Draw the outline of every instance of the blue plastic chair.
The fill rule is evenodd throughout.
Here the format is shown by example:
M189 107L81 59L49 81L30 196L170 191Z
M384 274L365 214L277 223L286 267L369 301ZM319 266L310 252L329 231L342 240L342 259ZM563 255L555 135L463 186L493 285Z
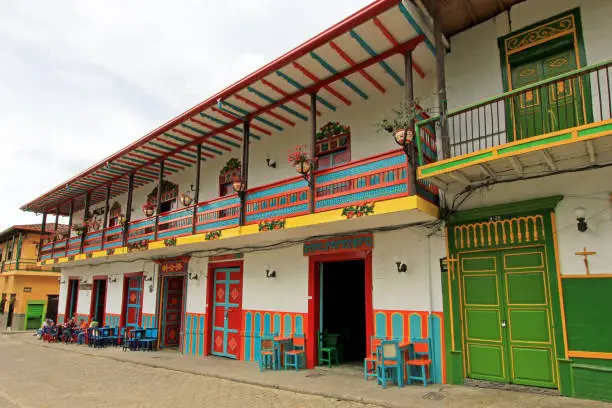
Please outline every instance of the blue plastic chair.
M305 338L303 334L298 334L293 336L293 341L292 350L285 351L284 356L284 368L286 371L287 367L294 367L296 372L302 367L302 363L306 360L302 358L305 354Z
M430 369L432 362L432 343L430 338L411 338L411 342L413 346L410 350L409 358L406 364L406 369L409 377L407 378L408 384L412 384L413 380L421 381L425 387L429 381L431 383L430 374ZM416 349L419 344L424 344L426 348L426 351Z
M377 363L377 384L381 384L385 389L388 381L395 381L400 388L403 384L403 375L404 365L402 361L402 353L400 349L398 340L381 340L379 359Z
M138 340L139 344L143 351L153 351L154 347L156 347L158 338L158 328L147 328L145 333L144 338Z

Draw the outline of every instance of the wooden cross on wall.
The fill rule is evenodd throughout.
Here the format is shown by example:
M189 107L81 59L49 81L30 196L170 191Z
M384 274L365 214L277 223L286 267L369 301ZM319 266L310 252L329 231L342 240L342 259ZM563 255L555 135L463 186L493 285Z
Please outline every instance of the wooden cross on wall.
M575 255L582 256L584 257L584 262L586 270L586 274L589 275L590 275L589 264L588 260L588 256L595 255L598 253L596 252L589 252L585 246L582 252L576 252Z

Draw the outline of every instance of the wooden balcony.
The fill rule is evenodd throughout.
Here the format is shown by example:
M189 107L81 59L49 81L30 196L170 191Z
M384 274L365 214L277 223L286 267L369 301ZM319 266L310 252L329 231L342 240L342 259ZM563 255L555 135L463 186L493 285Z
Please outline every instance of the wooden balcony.
M245 227L267 221L290 219L311 214L338 213L347 206L387 202L410 196L409 169L404 151L396 150L332 168L318 171L315 175L315 185L314 210L310 210L310 187L303 177L295 177L249 189L245 194ZM240 200L237 193L160 214L158 219L154 216L132 221L125 226L115 226L87 233L84 237L75 237L45 244L42 249L40 260L46 263L51 260L56 264L60 259L64 262L80 259L86 254L97 252L104 256L114 254L116 249L121 253L128 252L130 246L143 245L151 250L149 243L163 242L187 236L206 235L216 232L239 228L240 212ZM413 208L397 208L396 211L425 209L424 217L429 220L437 217L437 187L419 182L416 189L420 205Z
M417 173L419 180L434 184L446 190L449 185L470 186L532 178L569 171L601 167L609 164L612 160L612 62L608 61L561 75L526 86L447 114L449 143L447 148L449 157L435 162L428 158L428 153L435 144L433 140L441 141L439 116L417 123L417 134L437 135L436 139L418 138L419 166Z

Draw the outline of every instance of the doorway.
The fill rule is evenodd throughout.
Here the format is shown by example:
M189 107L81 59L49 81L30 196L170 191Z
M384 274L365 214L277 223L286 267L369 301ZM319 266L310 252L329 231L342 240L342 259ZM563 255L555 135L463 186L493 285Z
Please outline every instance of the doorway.
M142 273L135 273L137 274L129 275L124 277L124 282L123 303L121 319L121 326L128 328L140 328L142 312L143 288L143 278Z
M59 295L48 295L47 306L45 317L45 319L50 319L54 321L55 322L57 321L58 307Z
M105 309L107 286L107 277L102 277L100 278L94 278L93 286L92 291L92 296L90 310L90 320L98 322L104 324L105 320Z
M467 374L469 378L531 386L557 388L558 381L557 376L551 304L548 287L548 271L544 246L474 252L459 254L460 281L464 295L461 307L463 316L464 345Z
M65 321L67 321L76 315L77 311L78 295L79 284L79 280L75 278L74 279L70 278L68 284L68 291L66 307L65 312Z
M161 313L162 317L161 326L161 330L162 336L161 347L166 348L179 348L181 341L182 326L184 310L184 293L186 280L184 275L167 275L162 277L162 298Z
M242 322L242 270L241 266L226 266L213 269L214 283L211 295L215 298L212 307L211 350L211 354L235 359L239 358L241 347L241 337L240 333Z

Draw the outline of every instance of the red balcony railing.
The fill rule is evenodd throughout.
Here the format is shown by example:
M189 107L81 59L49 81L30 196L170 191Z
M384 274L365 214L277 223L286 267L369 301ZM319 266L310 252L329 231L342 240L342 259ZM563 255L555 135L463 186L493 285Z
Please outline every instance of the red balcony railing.
M332 168L318 171L315 175L316 183L314 212L321 212L367 202L406 196L410 193L407 159L403 151L396 150ZM240 200L237 194L227 196L160 214L157 224L157 239L173 238L192 234L194 219L196 233L209 232L239 226ZM245 212L245 224L252 224L267 220L309 214L310 190L307 181L299 176L253 188L246 193ZM84 245L84 252L115 248L123 246L125 230L123 226L113 226L101 231L91 232L86 235ZM127 226L128 243L154 240L155 236L156 216L130 222ZM41 260L80 253L81 237L74 237L67 240L45 245L41 253ZM417 193L433 201L437 200L436 190L426 184L420 182L417 186ZM429 140L422 139L423 144L429 144Z

